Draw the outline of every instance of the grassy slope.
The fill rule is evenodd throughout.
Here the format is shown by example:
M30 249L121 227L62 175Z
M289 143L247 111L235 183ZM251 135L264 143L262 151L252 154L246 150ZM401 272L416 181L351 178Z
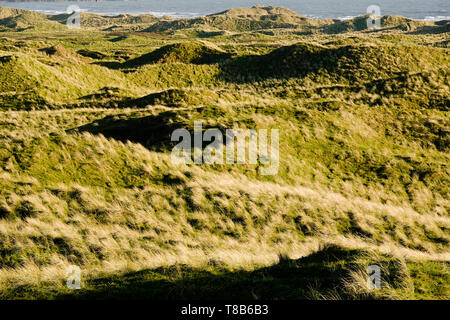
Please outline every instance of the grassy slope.
M133 297L208 297L214 288L220 288L223 296L251 298L448 298L449 190L448 49L442 46L442 34L410 35L396 29L382 32L307 36L290 31L276 37L253 32L210 34L206 46L185 38L193 34L154 35L90 31L54 33L55 37L35 34L31 39L22 32L7 32L1 43L1 57L0 184L0 276L4 298ZM260 176L257 165L175 166L170 159L170 134L177 126L192 129L194 120L205 119L207 127L280 128L280 171L275 177ZM385 263L385 282L391 286L377 292L364 290L364 270L369 263ZM81 265L87 289L75 293L64 290L64 270L68 264ZM259 12L248 23L303 23L301 18L287 14L262 19ZM238 10L207 19L233 21L243 14ZM211 65L208 56L229 52L229 58ZM149 52L163 52L163 59L147 59ZM39 50L55 46L55 53L49 55Z

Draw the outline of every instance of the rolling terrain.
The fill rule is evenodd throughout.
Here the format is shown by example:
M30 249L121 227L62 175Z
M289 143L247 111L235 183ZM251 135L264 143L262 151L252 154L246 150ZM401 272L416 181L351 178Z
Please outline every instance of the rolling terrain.
M254 299L450 299L450 222L449 21L425 22L394 16L383 16L381 30L366 30L366 16L344 21L308 19L280 6L235 9L196 19L157 18L150 15L107 17L81 13L81 29L66 28L67 15L52 16L16 9L0 8L0 299L140 298L173 299L223 298ZM180 127L192 131L195 121L203 121L204 128L280 129L280 163L277 175L260 175L260 164L176 165L171 160L171 133ZM65 286L67 266L76 265L82 269L83 289L72 291ZM373 291L366 287L367 266L378 263L382 270L382 289Z

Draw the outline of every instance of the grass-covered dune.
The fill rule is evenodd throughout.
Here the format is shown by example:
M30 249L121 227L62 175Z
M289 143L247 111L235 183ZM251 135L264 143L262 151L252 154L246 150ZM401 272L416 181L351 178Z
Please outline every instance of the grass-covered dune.
M252 57L244 56L242 62L238 59L226 65L224 69L229 72L232 78L239 76L243 77L248 76L251 80L268 77L280 79L292 77L297 78L309 77L321 83L327 82L334 83L359 83L377 79L390 78L396 75L416 73L439 69L446 73L450 61L448 49L391 45L383 43L359 43L355 44L324 47L307 43L297 43L290 46L284 46L266 55Z
M163 63L176 63L176 62L188 64L210 64L217 63L230 57L230 55L223 51L213 47L208 46L202 43L184 42L165 46L154 51L131 60L129 60L124 63L124 67L137 67L148 64Z
M89 22L80 30L66 30L63 15L52 17L20 10L0 8L0 298L137 298L178 299L188 298L289 299L446 299L450 298L449 137L449 56L447 22L433 23L408 20L400 17L384 17L382 30L364 30L364 16L351 21L321 21L304 18L284 8L258 7L247 9L235 9L202 18L180 19L139 16L106 17L82 15ZM171 132L181 127L193 132L195 121L203 121L203 128L279 129L280 161L276 176L261 175L261 164L179 165L171 161ZM65 285L67 266L76 265L82 269L83 289L71 292ZM368 265L378 264L382 271L382 290L370 290L366 285Z
M185 30L189 32L195 31L206 37L224 32L249 32L261 30L286 29L296 33L309 34L323 33L328 34L338 34L343 32L366 31L368 15L359 17L344 21L333 19L320 20L304 17L288 9L282 7L262 6L255 6L251 8L236 8L203 17L183 19L177 19L166 16L159 18L148 14L140 15L134 15L102 16L84 12L80 12L81 26L85 29L98 29L106 31L126 31L130 32L171 33ZM54 32L66 29L65 25L71 14L48 15L35 12L5 7L0 7L0 23L4 31L28 31ZM419 21L397 16L384 16L381 21L383 29L392 31L413 32L444 33L449 31L449 21Z

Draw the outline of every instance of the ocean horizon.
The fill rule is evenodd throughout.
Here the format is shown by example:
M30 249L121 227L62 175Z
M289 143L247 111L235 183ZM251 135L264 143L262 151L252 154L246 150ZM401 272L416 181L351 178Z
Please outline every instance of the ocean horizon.
M320 19L350 19L357 16L366 15L369 5L379 5L382 15L398 15L413 19L434 21L445 20L450 20L450 2L443 0L431 0L427 1L411 0L390 1L384 0L346 0L342 1L332 0L317 0L313 1L293 0L268 0L264 1L244 0L200 0L193 2L182 0L171 0L163 2L154 0L130 1L117 0L115 1L93 1L35 2L16 2L0 1L0 6L36 11L50 15L60 14L66 12L69 6L78 5L81 11L97 14L113 16L123 14L151 14L158 17L165 16L171 16L175 18L191 18L211 14L238 7L251 7L255 5L261 5L282 6L292 10L305 17Z

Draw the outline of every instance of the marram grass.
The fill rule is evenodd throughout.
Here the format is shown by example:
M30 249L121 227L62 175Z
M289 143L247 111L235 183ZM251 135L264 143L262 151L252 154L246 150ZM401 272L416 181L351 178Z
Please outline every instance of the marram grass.
M193 20L158 18L149 16L109 18L83 14L84 30L66 30L63 15L50 18L44 15L0 8L0 166L0 297L6 299L129 298L184 299L188 298L297 299L449 299L449 258L449 52L445 24L412 21L399 17L384 17L384 29L374 32L363 30L361 18L342 23L305 19L283 8L240 9ZM257 165L177 165L172 163L170 133L177 128L193 129L195 121L203 121L205 128L280 129L280 164L277 176L262 176ZM65 285L67 266L76 265L82 269L83 289L71 292ZM383 272L381 290L367 289L367 266L377 263Z

